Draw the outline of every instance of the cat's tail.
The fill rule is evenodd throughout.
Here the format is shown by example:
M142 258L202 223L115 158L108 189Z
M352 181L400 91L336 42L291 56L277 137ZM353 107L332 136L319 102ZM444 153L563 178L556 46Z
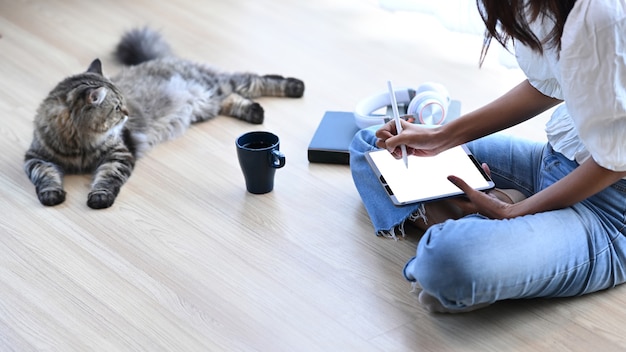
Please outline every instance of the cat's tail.
M118 61L126 65L136 65L143 62L172 55L170 47L166 41L162 37L160 33L147 27L136 28L126 32L122 37L115 50L114 55Z

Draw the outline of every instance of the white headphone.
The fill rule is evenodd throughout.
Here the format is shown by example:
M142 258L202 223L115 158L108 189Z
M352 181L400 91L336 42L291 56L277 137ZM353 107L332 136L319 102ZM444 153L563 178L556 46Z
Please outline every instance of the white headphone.
M446 88L442 85L437 83L430 82L420 85L416 90L408 88L400 89L394 91L398 104L408 104L407 111L407 115L412 115L415 119L415 123L430 125L443 125L446 121L448 108L451 100ZM371 114L375 111L391 104L391 99L388 92L384 92L372 96L359 102L356 107L354 114L357 126L362 129L374 125L384 124L392 118L391 116L377 115Z

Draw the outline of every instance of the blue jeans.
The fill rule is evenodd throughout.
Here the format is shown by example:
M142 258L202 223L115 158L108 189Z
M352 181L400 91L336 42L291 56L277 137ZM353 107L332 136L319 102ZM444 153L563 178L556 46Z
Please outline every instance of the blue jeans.
M626 210L626 180L620 181L590 198L568 208L503 220L492 220L476 214L434 225L428 229L418 244L416 256L410 259L402 272L406 279L418 283L424 291L440 300L443 306L449 309L460 309L507 299L575 296L613 287L625 281L626 256L625 218ZM549 144L538 143L501 135L492 135L467 144L477 159L488 164L497 188L514 188L529 196L551 185L571 172L578 164L553 151ZM419 205L397 207L388 199L364 158L364 152L375 149L375 127L359 131L351 145L351 168L354 181L377 232L388 230L398 225L418 209Z

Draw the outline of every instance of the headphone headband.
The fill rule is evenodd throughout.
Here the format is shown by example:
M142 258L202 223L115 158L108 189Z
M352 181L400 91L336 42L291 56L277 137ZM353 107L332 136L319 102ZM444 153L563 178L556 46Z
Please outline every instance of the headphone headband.
M373 112L383 107L391 105L391 99L388 92L381 92L359 102L355 108L354 114L357 126L362 129L374 125L383 124L387 122L390 117L383 115L372 115ZM404 104L408 105L415 96L416 92L414 89L408 88L404 88L400 89L395 89L394 92L398 104Z

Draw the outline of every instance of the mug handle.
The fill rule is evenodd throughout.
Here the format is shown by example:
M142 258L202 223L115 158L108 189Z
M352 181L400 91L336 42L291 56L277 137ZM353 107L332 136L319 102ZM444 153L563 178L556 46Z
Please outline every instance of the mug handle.
M284 154L278 150L276 149L275 149L271 151L270 159L270 165L274 168L281 168L285 165L286 159Z

